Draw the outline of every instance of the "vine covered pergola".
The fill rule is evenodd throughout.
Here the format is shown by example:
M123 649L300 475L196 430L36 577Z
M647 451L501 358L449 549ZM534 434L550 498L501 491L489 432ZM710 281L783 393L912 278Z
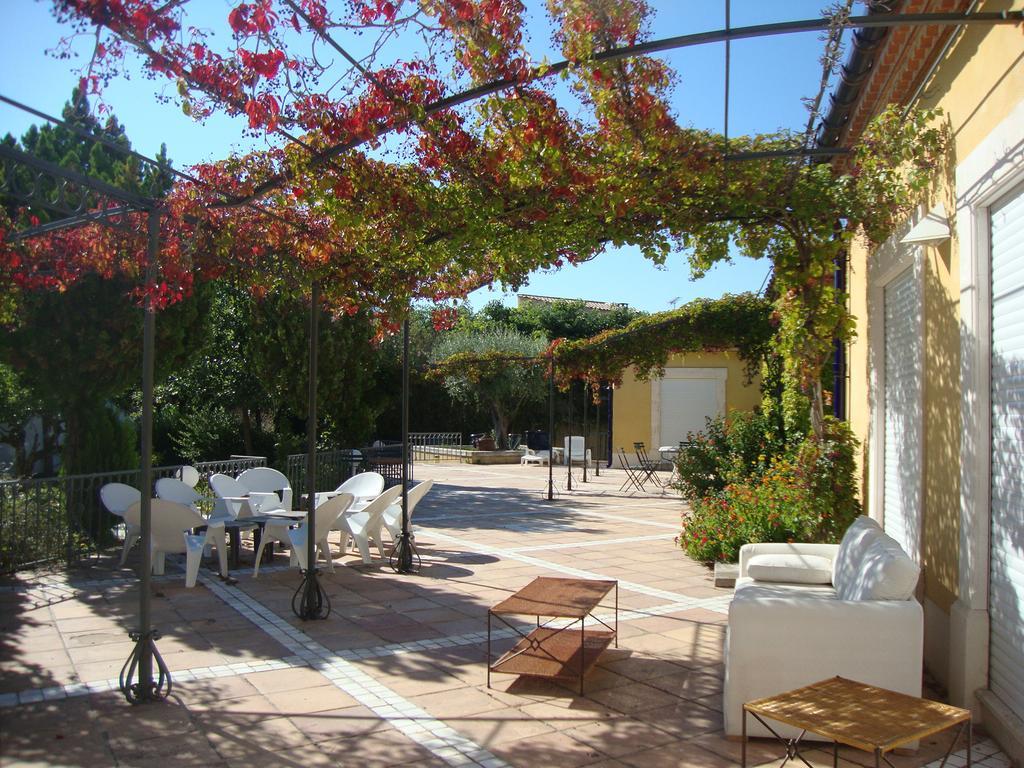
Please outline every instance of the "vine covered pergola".
M923 188L944 138L931 113L888 111L879 118L856 147L814 148L814 111L804 133L733 137L683 126L668 104L675 74L654 53L688 45L818 29L833 50L845 28L907 24L1019 23L1022 13L851 16L852 0L824 18L658 39L652 36L650 8L641 0L548 0L547 7L563 59L553 64L531 58L520 0L350 0L338 9L320 0L257 0L233 4L226 18L231 33L225 42L189 21L197 0L53 0L54 13L93 41L91 58L81 74L83 91L94 94L136 60L152 78L174 85L183 111L200 119L216 112L245 116L249 131L273 138L272 148L179 171L167 196L109 188L3 146L5 180L19 167L58 182L57 196L4 188L21 205L0 213L0 280L8 291L62 290L89 273L133 279L132 298L147 309L145 376L152 385L152 325L155 312L189 295L196 281L231 277L256 293L291 292L338 313L367 308L377 316L382 333L393 332L417 298L445 304L496 280L518 287L534 269L582 263L612 246L634 245L657 264L674 250L687 250L696 275L729 257L730 249L773 261L778 341L790 387L821 413L818 373L834 339L848 337L853 326L831 281L832 262L858 228L876 240L887 232ZM564 78L586 110L573 116L557 101L554 79ZM415 40L404 60L386 60L387 40ZM374 36L368 52L354 57L345 42L356 32ZM155 689L144 649L139 696L152 699ZM143 402L143 479L147 480L147 446L151 402ZM847 154L842 172L816 157ZM310 424L315 430L315 382L312 378ZM67 217L41 224L38 211ZM821 102L835 52L822 78Z
M558 342L552 349L560 381L564 384L573 379L581 379L592 386L603 381L619 383L626 368L632 367L641 379L661 375L671 354L735 350L746 366L748 377L755 375L769 354L775 330L772 324L772 303L764 298L748 293L712 299L697 299L676 309L640 317L623 328L605 331L588 339Z

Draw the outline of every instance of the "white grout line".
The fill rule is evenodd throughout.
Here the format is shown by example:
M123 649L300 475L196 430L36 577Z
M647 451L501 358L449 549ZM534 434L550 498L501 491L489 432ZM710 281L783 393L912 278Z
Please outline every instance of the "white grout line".
M310 665L337 687L409 738L452 766L478 765L488 768L512 768L508 764L472 741L461 736L450 727L407 699L382 684L342 657L314 640L243 591L229 588L204 573L199 576L204 585L227 604Z
M120 681L116 678L80 683L74 683L0 694L0 708L82 696L118 690ZM177 683L241 675L257 672L307 666L307 662L295 655L277 659L241 662L182 670L170 672L173 683Z
M426 528L425 533L430 537L443 539L480 553L492 555L506 559L515 560L549 570L584 579L604 579L613 578L604 575L521 554L513 550L477 543L467 539L440 532L435 528ZM650 587L634 582L617 579L620 589L663 599L682 604L696 604L702 602L702 598L695 598L675 592ZM720 599L716 597L710 600Z
M439 511L435 514L425 511L417 516L417 522L436 522L473 521L478 519L500 517L517 519L534 517L544 521L550 509L499 510L488 512L473 512L462 514L452 514ZM571 512L583 518L603 519L637 525L655 527L678 531L682 525L678 523L668 523L584 509L562 506L561 511ZM523 523L513 523L506 526L497 526L497 528L510 530L529 529Z
M613 539L602 539L585 542L567 542L563 543L512 548L507 551L518 553L539 551L597 547L649 541L670 539L674 538L674 534L654 534L656 535L641 536Z

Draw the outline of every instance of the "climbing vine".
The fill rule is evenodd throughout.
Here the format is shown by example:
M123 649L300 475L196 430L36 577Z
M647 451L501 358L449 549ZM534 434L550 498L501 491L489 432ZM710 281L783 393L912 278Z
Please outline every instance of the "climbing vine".
M756 374L769 348L774 331L771 321L772 306L770 301L748 293L716 299L698 299L674 310L643 316L629 323L625 328L606 331L586 340L563 342L554 347L557 379L564 385L571 379L581 378L591 382L610 381L621 384L622 372L632 365L638 378L644 379L661 374L670 356L701 351L719 351L735 349L746 364L748 375Z
M273 148L192 168L163 201L161 271L157 281L144 281L145 237L90 227L0 246L0 281L20 288L58 290L87 273L130 275L141 284L137 291L164 306L187 294L196 280L232 276L256 292L306 293L311 279L322 282L326 304L339 313L369 308L386 334L417 297L447 303L496 280L518 288L533 270L582 263L612 246L634 245L657 264L675 249L687 251L695 275L730 257L730 249L773 262L777 297L774 308L791 412L810 401L816 429L822 420L819 372L835 338L849 338L854 326L830 280L834 261L857 228L880 240L924 187L943 139L931 112L885 113L869 128L846 169L784 156L729 163L724 154L758 153L800 145L799 137L786 134L729 138L679 125L668 103L675 75L662 60L640 56L598 61L594 57L650 38L651 12L642 0L549 0L548 11L565 63L557 67L531 59L524 30L525 8L519 0L355 0L329 9L323 0L256 0L234 4L226 14L229 35L216 37L188 15L196 0L54 0L57 14L96 42L82 84L92 94L123 69L126 56L138 56L150 76L174 84L183 110L199 118L218 112L245 116L250 130L276 138ZM347 69L319 52L355 30L378 36L367 57ZM552 82L555 74L566 79L587 109L572 116L558 104ZM388 61L388 38L418 36L416 54ZM33 220L31 209L0 222L0 236ZM474 102L464 95L467 89L498 82ZM654 356L640 363L645 371L663 364Z

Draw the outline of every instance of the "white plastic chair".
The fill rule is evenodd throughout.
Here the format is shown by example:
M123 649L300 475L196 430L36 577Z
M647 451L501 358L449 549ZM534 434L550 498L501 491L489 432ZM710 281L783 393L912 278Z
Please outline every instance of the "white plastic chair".
M401 531L402 525L402 519L401 498L397 502L389 506L382 517L382 523L389 533L392 540L396 540ZM418 484L409 490L407 500L409 525L411 530L413 512L418 504L433 486L435 480L429 479Z
M380 495L384 491L385 478L378 472L363 472L352 476L341 484L333 491L318 493L316 497L316 506L318 507L326 501L341 493L351 493L354 497L353 508L363 508L373 499Z
M591 454L590 449L585 448L585 436L566 436L564 440L564 447L563 462L570 464L575 463L581 463L585 462L589 465L591 458Z
M110 513L123 519L128 508L141 500L141 491L133 487L122 483L108 483L101 487L100 492L101 501ZM123 567L129 551L139 539L141 534L141 528L132 524L125 520L125 533L123 547L119 565Z
M289 511L293 509L293 495L288 478L278 470L268 467L255 467L243 471L238 477L238 482L248 489L250 501L254 504L254 511L267 512L275 508L282 508Z
M233 478L224 474L217 473L210 477L209 484L215 495L212 520L222 520L248 517L256 513L249 501L249 489Z
M216 548L222 577L227 577L227 550L224 523L210 523L194 510L186 506L165 499L155 498L151 500L151 541L152 572L156 575L164 574L166 554L186 554L186 587L195 587L203 551L208 544ZM131 505L125 513L125 520L141 528L141 500ZM191 530L206 525L206 532L192 535Z
M395 486L386 490L361 510L343 514L338 518L335 527L342 531L342 554L346 553L349 536L359 551L364 564L370 564L369 538L373 537L381 557L385 557L381 539L382 519L385 512L401 494L401 486Z
M194 488L198 483L200 479L200 473L196 467L188 465L183 465L175 472L175 477L190 487Z
M176 478L170 477L158 479L155 485L156 494L159 498L187 506L198 512L199 511L198 502L208 499L185 482Z
M527 448L526 453L522 456L520 461L521 465L532 464L540 464L547 466L550 461L550 450L536 450Z
M269 522L265 525L256 554L254 568L254 578L258 576L259 568L265 546L271 542L280 542L290 547L290 564L298 563L301 569L305 570L307 566L307 527L302 520L297 525L293 522L283 520L279 522ZM333 559L328 540L328 536L338 518L352 505L354 498L351 494L341 493L315 509L315 522L318 552L326 559L328 571L334 572Z

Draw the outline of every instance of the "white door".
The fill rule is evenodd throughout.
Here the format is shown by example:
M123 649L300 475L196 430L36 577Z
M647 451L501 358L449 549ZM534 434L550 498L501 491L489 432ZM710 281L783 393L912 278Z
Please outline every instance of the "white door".
M1024 354L1024 189L1019 188L990 209L991 272L992 276L991 421L991 538L989 605L990 617L989 687L1019 717L1024 717Z
M666 377L661 380L659 432L655 448L668 445L673 446L688 439L688 433L705 431L707 417L716 417L724 414L724 378L670 378L667 371Z
M912 558L919 559L921 463L921 367L921 301L914 270L910 268L888 283L884 290L884 428L883 517L885 531L897 541Z

